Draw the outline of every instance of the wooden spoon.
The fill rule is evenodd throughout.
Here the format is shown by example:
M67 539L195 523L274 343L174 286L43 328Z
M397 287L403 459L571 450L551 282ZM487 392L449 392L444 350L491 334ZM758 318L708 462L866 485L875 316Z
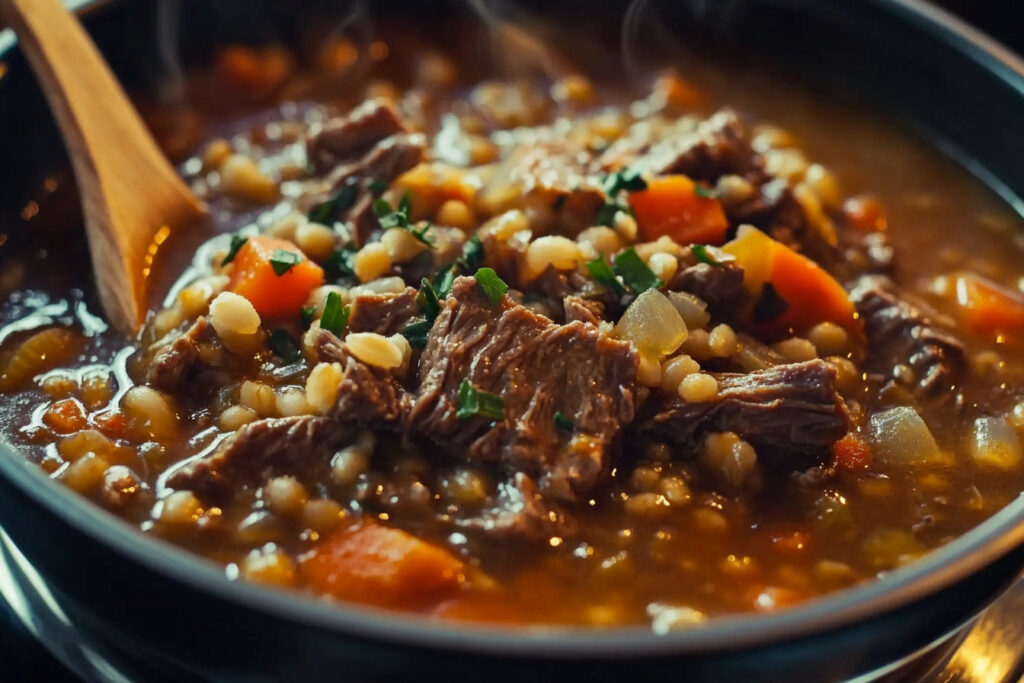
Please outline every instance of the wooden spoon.
M203 217L206 207L188 189L158 147L95 46L76 18L57 0L0 0L0 18L17 33L22 49L41 84L67 146L78 185L97 288L107 320L122 332L134 334L141 324L146 305L146 284L157 249L172 231Z

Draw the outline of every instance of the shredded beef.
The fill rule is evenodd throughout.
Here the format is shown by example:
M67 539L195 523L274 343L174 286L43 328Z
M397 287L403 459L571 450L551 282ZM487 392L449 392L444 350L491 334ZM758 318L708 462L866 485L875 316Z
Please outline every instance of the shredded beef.
M910 387L914 395L925 400L954 397L966 367L965 351L961 342L929 316L923 309L901 298L894 283L886 276L868 275L859 279L849 293L864 323L869 346L868 359L870 369L884 376L887 387L896 386L900 383L893 375L894 368L902 364L913 372L913 380Z
M760 169L760 157L750 149L744 129L735 112L727 109L718 112L705 120L683 119L669 125L657 118L636 123L625 136L611 145L597 160L598 166L606 171L612 171L627 167L656 174L681 173L698 180L711 181L726 173L746 174Z
M193 376L200 366L200 345L212 339L212 328L204 317L199 317L187 331L156 351L147 371L146 383L163 391L175 392L189 379Z
M349 186L352 193L350 205L340 207L341 213L331 219L351 223L354 228L353 238L357 245L362 245L378 224L371 210L374 196L369 186L371 182L390 182L422 161L427 146L423 135L409 132L407 127L391 104L376 100L368 100L345 116L334 119L312 134L307 141L307 155L317 171L326 175L324 192L314 193L303 199L304 208L310 208L327 200L330 196Z
M391 104L381 100L367 100L343 117L334 118L315 131L307 141L307 156L318 172L325 172L345 162L361 156L379 142L392 135L409 132L397 111Z
M782 365L746 374L716 374L719 387L718 397L708 402L689 402L671 394L657 394L644 409L649 414L639 427L640 434L671 444L683 455L695 455L705 435L712 432L733 431L754 447L762 464L773 471L799 471L824 463L830 457L831 446L847 432L850 421L846 407L836 390L836 370L826 362L819 359L806 362Z
M336 404L328 414L262 419L245 425L219 444L212 452L187 462L171 474L166 483L172 488L193 490L205 498L219 499L272 473L302 474L323 465L332 453L352 440L359 431L397 424L401 410L401 389L388 372L363 363L349 353L343 342L326 330L316 330L314 344L320 361L340 363L344 370Z
M599 184L599 179L588 171L592 160L592 152L569 139L556 138L518 145L504 161L500 162L485 186L481 190L477 201L493 216L511 209L521 209L530 211L535 222L548 217L546 228L574 233L592 225L598 210L607 199ZM537 207L545 207L547 211L537 211Z
M459 277L435 322L420 361L420 387L405 418L410 434L432 441L458 458L496 464L507 472L523 472L537 479L544 496L573 500L589 492L607 476L611 455L621 429L633 420L637 405L636 388L637 356L629 344L606 337L593 325L577 322L559 326L506 298L493 305L472 278ZM480 416L458 419L459 389L465 379L477 389L502 396L504 417L497 421ZM574 425L570 431L555 426L555 412L561 412Z
M417 290L408 286L403 292L396 294L374 294L357 296L353 303L347 327L348 332L373 332L387 336L399 333L410 320L420 314L416 301Z
M706 303L710 312L720 318L727 319L733 316L748 300L748 294L743 284L744 273L743 268L733 261L727 261L716 267L705 263L697 263L681 270L672 279L669 289L688 292L698 297Z
M594 300L572 295L568 295L563 300L564 314L566 323L577 321L597 325L602 321L604 312L604 305L599 301Z

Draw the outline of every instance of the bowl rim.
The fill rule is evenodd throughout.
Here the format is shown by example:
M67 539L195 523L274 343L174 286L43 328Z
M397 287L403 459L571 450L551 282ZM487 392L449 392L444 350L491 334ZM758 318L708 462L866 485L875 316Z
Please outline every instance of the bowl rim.
M495 656L525 656L542 659L635 657L649 655L680 655L728 651L815 636L874 618L929 596L988 566L1024 543L1024 493L974 528L918 560L878 579L777 611L719 616L697 627L656 634L647 626L606 628L547 626L501 626L434 619L349 603L339 603L228 578L221 567L171 543L145 533L49 478L5 439L0 439L0 475L77 533L160 575L221 599L243 610L252 610L286 621L379 642ZM869 0L940 38L948 45L1024 94L1024 60L992 38L925 0ZM11 30L0 31L0 57L17 44ZM74 0L68 4L78 11L91 10L109 0Z

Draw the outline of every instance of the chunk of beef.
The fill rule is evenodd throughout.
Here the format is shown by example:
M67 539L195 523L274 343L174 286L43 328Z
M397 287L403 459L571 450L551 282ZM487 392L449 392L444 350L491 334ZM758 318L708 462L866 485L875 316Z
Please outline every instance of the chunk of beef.
M408 286L403 292L396 294L371 294L357 296L353 303L347 329L351 332L373 332L387 336L400 332L410 320L420 314L416 301L417 290Z
M597 325L602 321L604 313L604 305L599 301L594 300L572 295L568 295L563 300L563 304L565 315L565 322L568 323L576 321Z
M886 276L868 275L859 279L850 291L851 298L864 323L869 346L869 369L884 376L887 388L900 384L893 374L899 365L909 368L913 375L910 388L916 397L927 400L953 397L966 367L965 351L961 342L939 324L921 308L901 298L894 283Z
M262 419L245 425L217 445L212 452L193 458L168 474L167 485L176 489L189 489L208 499L220 499L241 488L258 482L270 473L307 473L325 465L331 454L354 439L361 430L398 423L401 410L401 389L388 372L363 363L350 354L342 341L326 330L315 330L313 344L321 361L341 363L343 376L335 406L328 414Z
M836 372L833 366L819 359L806 362L782 365L746 374L716 374L719 386L718 397L708 402L688 402L674 395L658 393L644 410L650 412L639 428L640 434L671 444L685 454L695 454L706 434L713 432L733 431L754 447L762 464L774 471L799 471L826 462L831 453L831 446L847 432L850 421L846 407L836 390Z
M614 171L626 167L655 174L681 173L695 179L712 182L725 173L744 175L761 170L760 156L750 148L744 128L734 111L725 109L704 120L684 118L670 124L660 119L649 119L635 124L625 136L611 145L597 160L598 166L606 171Z
M307 140L307 157L318 172L325 172L345 162L361 156L367 152L379 142L393 135L408 132L407 128L393 105L385 101L372 99L364 102L345 116L334 118L315 130Z
M496 215L512 209L528 210L535 224L545 222L544 229L576 233L592 225L598 210L607 201L599 183L599 178L588 171L594 154L568 138L555 138L520 144L499 164L479 194L478 202L487 214Z
M538 491L536 482L520 471L511 480L500 483L494 504L475 516L456 521L456 525L465 529L482 531L490 538L538 541L557 536L564 539L576 535L578 528L577 522L562 509L545 501Z
M200 316L189 329L156 351L147 369L146 383L159 389L174 393L200 369L200 345L213 340L213 331L206 318Z
M688 292L698 297L706 303L710 312L719 318L727 319L733 316L748 300L748 293L743 284L744 274L743 268L733 261L724 261L718 266L702 263L696 263L680 270L673 278L668 289Z
M368 185L373 181L389 183L399 175L420 163L425 155L426 143L423 135L408 132L407 127L391 104L376 100L368 100L345 116L334 119L313 133L307 140L307 155L317 172L326 174L325 191L311 194L302 200L302 208L309 209L342 192L348 192L347 200L338 205L339 213L331 219L351 223L354 229L353 237L357 245L362 245L378 224L371 210L374 196Z
M420 362L420 389L412 400L405 421L410 434L432 441L455 456L471 461L495 463L507 472L522 472L537 479L544 495L573 501L591 490L607 476L611 456L621 429L633 420L637 404L637 357L630 344L606 337L595 326L579 322L559 326L506 298L493 305L472 278L459 277L435 322ZM503 418L496 420L478 416L459 419L459 389L464 380L479 390L502 396ZM560 412L572 422L572 431L555 426L555 412Z

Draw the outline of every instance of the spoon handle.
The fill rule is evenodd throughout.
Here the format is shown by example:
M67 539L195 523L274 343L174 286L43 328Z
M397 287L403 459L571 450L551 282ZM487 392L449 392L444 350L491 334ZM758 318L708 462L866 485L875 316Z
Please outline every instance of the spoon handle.
M0 18L16 31L22 49L34 71L62 133L77 180L100 298L110 322L123 331L136 331L144 309L146 281L155 251L170 229L201 216L205 210L170 165L85 30L59 0L0 0Z

